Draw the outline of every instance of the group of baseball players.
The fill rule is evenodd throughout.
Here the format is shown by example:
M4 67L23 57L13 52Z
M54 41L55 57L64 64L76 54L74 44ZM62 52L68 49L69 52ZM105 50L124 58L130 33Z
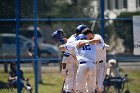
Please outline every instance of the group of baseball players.
M63 32L60 30L55 31L52 35L52 37L56 39L62 43L63 44L59 46L60 51L64 51L64 55L62 61L62 68L61 73L64 78L63 92L61 93L101 93L104 91L103 82L106 74L107 66L108 66L106 62L106 50L110 49L109 48L109 45L105 44L103 38L98 34L94 34L94 32L87 27L88 26L82 24L82 25L77 26L76 29L75 34L68 38L69 39L63 38Z

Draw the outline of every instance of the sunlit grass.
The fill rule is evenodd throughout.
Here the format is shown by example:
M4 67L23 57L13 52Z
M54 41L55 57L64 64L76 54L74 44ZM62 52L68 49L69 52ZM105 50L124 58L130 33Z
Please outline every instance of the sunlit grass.
M38 85L38 89L39 93L59 93L61 92L63 80L58 70L54 71L56 70L45 70L47 69L43 70L42 77L43 83ZM129 81L129 89L131 93L140 93L140 71L138 70L136 71L125 71L121 72L124 74L126 73L130 74L128 75ZM9 93L8 90L9 89L5 86L7 82L7 77L8 77L7 73L4 73L3 70L0 70L0 85L3 84L3 87L0 87L0 93ZM34 74L32 70L28 71L30 70L24 70L24 74L26 78L27 77L31 80L28 82L30 82L32 87L33 87L33 93L34 93L35 88L34 87L35 87L34 82L35 84L34 79Z

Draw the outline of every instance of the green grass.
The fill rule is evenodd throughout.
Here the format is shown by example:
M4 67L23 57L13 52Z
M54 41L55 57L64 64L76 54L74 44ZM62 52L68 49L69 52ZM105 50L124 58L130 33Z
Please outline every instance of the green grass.
M127 71L127 72L129 75L129 87L131 91L131 93L140 93L140 71L136 70L138 71Z
M39 93L60 93L62 86L63 80L58 70L54 71L53 70L45 71L43 69L42 78L43 82L42 84L38 84L38 89ZM4 73L3 70L0 70L0 86L1 84L0 89L0 93L9 93L8 90L7 85L6 87L7 81L7 77L8 77L7 73ZM29 81L31 85L33 88L33 93L34 93L35 89L34 75L33 71L29 70L24 70L23 73L24 71L24 76L29 78L30 79Z
M50 71L52 70L47 71L43 70L43 74L42 81L43 79L43 84L39 84L38 87L38 89L39 93L60 93L62 86L63 80L59 72L60 71ZM129 74L128 78L129 76L129 88L131 92L132 93L140 93L140 71L136 70L138 71L123 71L123 75L124 73L128 73ZM25 70L24 73L25 73L25 77L26 77L30 78L30 82L33 88L33 93L34 93L34 75L32 71ZM4 70L0 70L0 86L3 82L3 85L7 83L7 74L2 71ZM8 93L8 89L5 87L1 88L3 87L0 87L0 93Z
M63 81L62 77L59 72L58 70L54 70L46 69L42 71L43 73L42 72L42 77L43 83L42 84L38 84L38 89L39 93L60 93L61 91L61 89ZM34 93L35 87L34 89L35 84L34 86L35 82L34 81L34 76L32 72L28 72L28 70L23 71L25 72L25 77L26 77L30 78L30 82L34 90L33 89L33 93Z

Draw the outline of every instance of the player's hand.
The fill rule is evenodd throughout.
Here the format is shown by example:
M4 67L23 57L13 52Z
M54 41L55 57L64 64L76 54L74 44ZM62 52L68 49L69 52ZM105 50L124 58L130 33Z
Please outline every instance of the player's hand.
M67 38L63 38L63 39L66 43L68 39Z
M17 79L17 76L15 76L14 79Z
M105 90L104 89L103 87L97 87L96 91L97 89L97 93L101 93Z
M30 51L28 54L31 58L33 55Z
M79 48L80 48L86 45L86 43L82 41L78 42L76 47Z
M110 50L110 46L108 44L104 43L104 49L109 50Z
M66 78L67 74L68 71L66 69L62 69L61 71L61 75L65 78Z
M64 46L65 45L60 45L59 48L60 51L65 51L66 50Z

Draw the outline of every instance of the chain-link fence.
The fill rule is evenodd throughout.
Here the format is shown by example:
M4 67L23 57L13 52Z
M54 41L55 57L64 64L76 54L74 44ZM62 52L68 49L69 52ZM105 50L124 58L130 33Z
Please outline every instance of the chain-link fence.
M0 28L1 26L0 35L0 93L14 93L17 91L20 93L21 88L20 87L20 80L18 77L18 90L15 88L11 88L8 80L9 72L11 69L11 63L16 62L16 67L18 71L16 73L20 78L20 73L19 68L23 71L25 79L24 80L24 84L29 82L32 88L32 93L60 93L63 81L63 80L60 74L60 64L62 55L58 48L58 44L57 44L52 40L51 35L55 30L62 28L66 36L68 37L74 33L76 28L80 24L84 24L91 28L95 33L99 33L103 36L106 43L110 45L111 49L108 52L108 59L114 58L121 62L120 66L127 68L125 64L130 65L138 66L137 69L140 66L139 61L140 57L133 55L133 51L134 47L133 42L133 28L132 15L139 15L140 4L140 0L37 0L0 0L0 11L1 9L0 18ZM23 92L26 92L27 88L22 88ZM133 64L129 64L129 62L136 62Z

